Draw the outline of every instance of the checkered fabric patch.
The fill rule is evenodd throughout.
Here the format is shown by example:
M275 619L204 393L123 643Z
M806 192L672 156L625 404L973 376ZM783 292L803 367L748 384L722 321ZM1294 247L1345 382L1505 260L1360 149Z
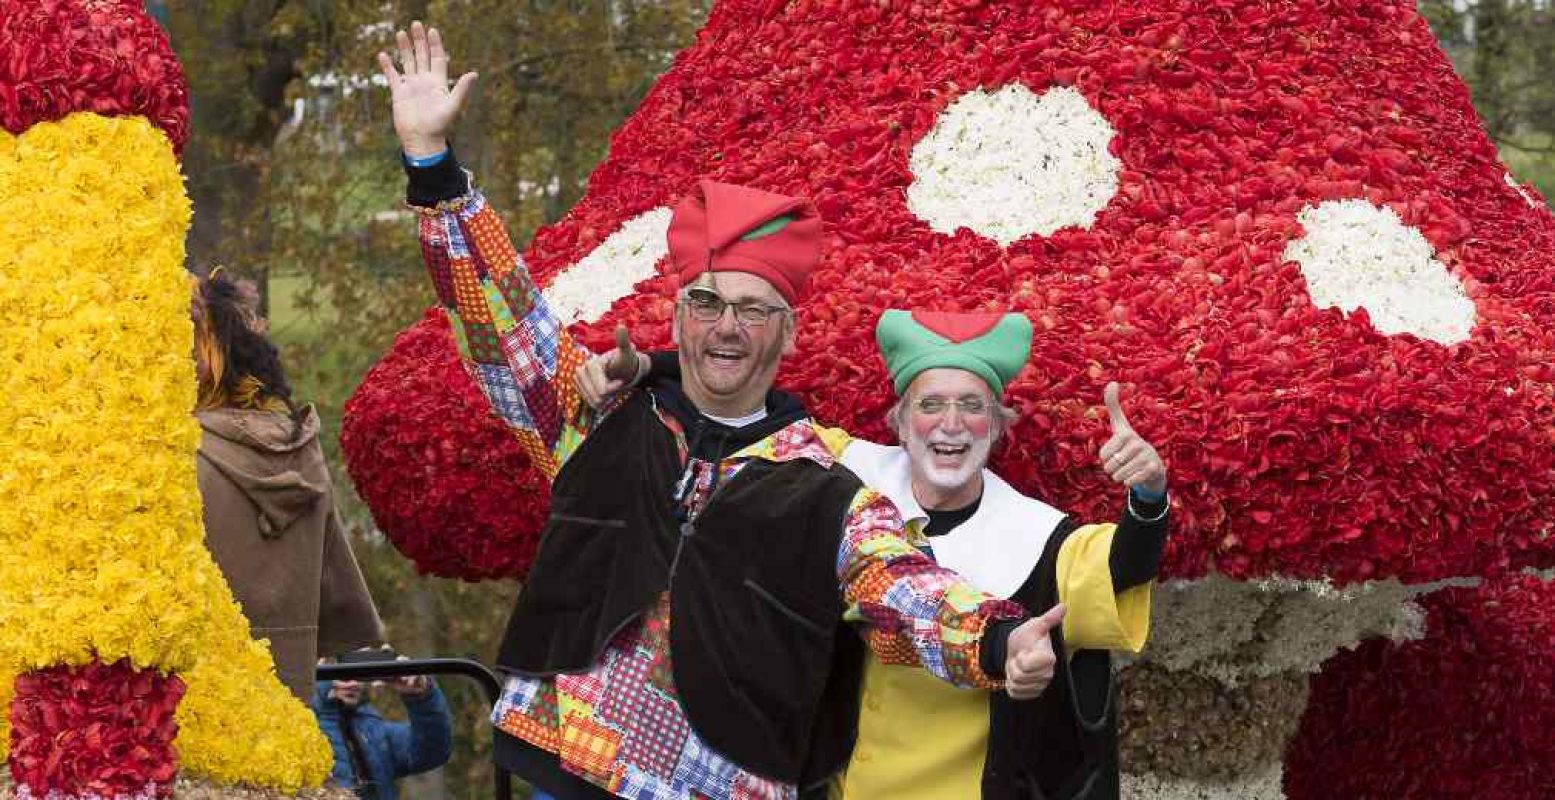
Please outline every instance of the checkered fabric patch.
M431 241L424 238L421 242L423 261L432 280L439 304L446 309L457 307L457 299L454 291L450 260L442 244ZM434 230L437 226L436 221L424 217L420 225Z
M547 724L519 712L510 710L495 725L507 734L523 740L548 752L556 753L559 748L558 730L554 724Z
M776 462L784 462L801 458L809 458L828 468L836 461L831 452L810 421L804 420L787 426L775 433L735 453L730 459L760 458Z
M493 276L494 284L514 316L518 318L525 318L533 308L536 292L529 278L523 271L515 270L509 273Z
M613 724L620 724L624 727L624 720L632 714L634 706L633 696L642 692L649 667L648 659L638 649L623 652L610 664L608 677L605 683L605 695L597 707L599 716Z
M600 781L608 782L613 774L613 766L618 756L621 744L621 735L600 722L582 714L567 713L561 726L558 754L563 761L588 776L597 777Z
M464 330L470 358L481 365L506 365L507 362L500 344L500 338L493 323L466 320Z
M490 275L506 274L513 271L519 263L519 257L508 236L501 219L489 205L483 205L467 218L465 225L467 234L474 242L475 248L488 262L484 265Z
M526 385L522 391L523 398L533 420L532 428L545 442L556 442L560 437L560 431L563 424L559 407L556 400L554 386L550 383L543 381Z
M888 592L897 578L883 563L868 563L852 579L847 588L846 599L851 603L857 603L866 608L879 605L878 600ZM864 620L874 624L885 624L887 629L900 626L893 626L890 620L883 620L873 615Z
M456 215L439 217L436 221L443 229L443 238L446 242L449 256L455 259L469 258L470 254L468 243L461 228L462 218L466 218L469 214L477 212L480 206L484 206L484 201L477 197L475 201L469 204Z
M467 258L455 258L450 266L456 303L461 315L467 322L492 323L491 310L481 286L481 280L472 261Z
M495 410L509 425L520 428L529 429L535 425L511 372L503 366L487 364L475 364L475 376L477 383Z
M630 764L623 765L619 783L614 790L616 795L627 800L680 800L687 797L688 793L684 786L675 781L667 781L660 777L643 771Z
M916 665L918 661L916 652L906 638L898 634L891 634L876 630L870 630L867 635L867 643L870 650L881 663L895 665Z
M514 676L507 679L503 685L502 693L495 707L497 712L509 709L521 711L527 711L546 687L546 683L542 680L518 676ZM494 712L494 718L501 716Z
M709 748L693 733L688 739L675 772L687 788L701 794L715 798L729 797L732 792L736 778L742 771L731 762Z
M480 286L486 306L490 310L493 321L499 333L504 334L516 328L518 323L509 309L506 301L494 283L488 279L480 281Z
M600 704L604 696L604 679L596 670L583 674L568 674L558 675L555 679L556 691L565 695L572 701L594 707Z
M518 326L509 330L501 336L501 349L507 363L512 369L516 382L521 386L527 387L544 382L547 376L542 370L541 364L535 359L530 350L532 345L522 326Z
M536 295L533 308L523 318L523 327L536 356L544 368L544 374L551 375L556 373L558 349L561 343L562 333L553 311L543 295Z
M651 686L643 684L622 699L628 711L622 722L627 730L622 756L625 763L635 766L650 774L670 778L688 738L690 729L678 704Z
M909 618L937 625L942 593L950 581L946 572L939 571L906 577L899 575L881 599L882 603Z

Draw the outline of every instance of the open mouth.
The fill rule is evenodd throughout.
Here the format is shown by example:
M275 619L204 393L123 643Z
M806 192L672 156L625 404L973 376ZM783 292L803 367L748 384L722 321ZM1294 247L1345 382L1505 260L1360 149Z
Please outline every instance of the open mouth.
M735 350L720 348L711 348L706 351L706 357L711 363L721 366L733 366L738 364L746 357L743 352Z

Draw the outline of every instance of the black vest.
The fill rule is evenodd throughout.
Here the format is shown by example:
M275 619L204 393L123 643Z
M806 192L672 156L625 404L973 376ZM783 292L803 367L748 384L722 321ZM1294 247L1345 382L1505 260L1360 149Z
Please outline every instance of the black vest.
M1053 681L1037 700L1015 701L1002 691L990 694L990 734L982 784L982 800L1117 800L1119 794L1116 717L1109 651L1101 650L1078 650L1071 659L1060 628L1051 632L1057 664ZM1075 525L1066 518L1049 539L1036 569L1012 598L1034 615L1043 613L1058 602L1057 555Z
M639 391L605 419L565 463L553 482L551 512L533 568L519 597L499 651L498 662L506 670L533 677L585 671L597 663L613 637L651 608L666 589L671 600L671 651L676 689L690 725L709 746L755 774L803 786L821 782L844 766L854 739L863 650L858 633L844 624L836 564L846 513L862 482L839 463L829 470L806 458L778 464L754 459L715 492L693 524L680 522L672 498L682 469L673 435L656 414L649 392Z

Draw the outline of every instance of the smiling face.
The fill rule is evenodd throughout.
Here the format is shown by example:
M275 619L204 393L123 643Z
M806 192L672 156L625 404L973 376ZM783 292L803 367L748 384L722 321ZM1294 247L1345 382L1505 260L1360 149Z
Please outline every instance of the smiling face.
M924 371L914 378L892 415L899 439L909 454L914 495L924 509L949 510L965 507L980 497L982 489L981 472L998 435L997 414L999 408L985 381L968 371L950 368L937 368ZM966 410L980 406L981 411Z
M760 409L772 385L782 356L794 351L794 329L790 312L773 313L762 326L737 321L733 306L752 304L786 308L787 304L769 282L750 273L724 271L710 274L704 285L729 305L717 319L708 322L696 317L686 292L681 292L675 311L673 335L679 350L683 386L687 395L703 413L726 418L746 415Z

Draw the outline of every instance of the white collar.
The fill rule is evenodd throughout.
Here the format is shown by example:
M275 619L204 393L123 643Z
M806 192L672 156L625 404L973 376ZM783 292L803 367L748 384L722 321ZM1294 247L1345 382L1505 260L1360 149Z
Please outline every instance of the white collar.
M1023 495L990 470L983 469L984 491L978 508L972 517L949 533L933 537L931 547L938 563L960 573L982 590L1001 597L1009 597L1021 588L1041 557L1048 539L1066 515L1050 506ZM854 438L843 455L843 464L895 504L905 520L927 520L928 516L912 494L910 460L904 448L879 445Z

